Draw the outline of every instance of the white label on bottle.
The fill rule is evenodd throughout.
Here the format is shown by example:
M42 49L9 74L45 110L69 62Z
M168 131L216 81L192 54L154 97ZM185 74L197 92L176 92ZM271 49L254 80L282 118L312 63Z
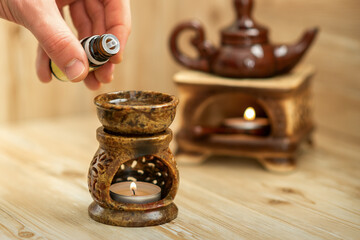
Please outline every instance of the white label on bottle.
M101 65L106 64L104 63L108 62L108 60L104 61L98 61L92 57L92 56L89 49L90 49L89 46L90 41L94 38L99 37L99 35L95 35L86 39L85 40L84 49L86 53L87 57L90 63L91 62L93 64L101 66ZM81 43L83 40L85 39L81 40Z

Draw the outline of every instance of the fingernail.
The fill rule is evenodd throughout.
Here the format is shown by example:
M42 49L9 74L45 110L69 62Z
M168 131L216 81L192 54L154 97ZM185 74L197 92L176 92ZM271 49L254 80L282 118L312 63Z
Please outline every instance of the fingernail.
M74 59L68 63L65 68L65 73L68 79L71 81L77 78L85 71L85 67L83 63L79 60L78 59Z

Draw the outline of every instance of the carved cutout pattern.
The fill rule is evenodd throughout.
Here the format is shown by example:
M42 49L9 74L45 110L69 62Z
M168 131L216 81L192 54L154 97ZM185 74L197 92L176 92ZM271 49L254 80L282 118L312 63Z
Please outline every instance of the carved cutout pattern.
M88 180L89 190L91 194L96 200L100 201L101 197L100 188L98 185L98 176L103 174L111 163L112 163L114 159L110 158L103 149L99 149L97 153L95 155L91 163L88 176Z

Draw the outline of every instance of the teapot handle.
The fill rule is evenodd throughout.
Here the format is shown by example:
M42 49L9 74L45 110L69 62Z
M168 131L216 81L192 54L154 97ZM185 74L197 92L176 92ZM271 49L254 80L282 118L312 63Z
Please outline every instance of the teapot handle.
M205 35L204 30L200 22L195 20L190 21L182 23L175 28L172 33L170 39L170 49L172 54L176 61L185 66L191 69L208 72L210 72L210 66L209 62L211 57L216 50L214 48L209 42L205 40ZM191 39L191 43L197 50L199 54L198 58L193 59L183 54L183 52L179 49L178 44L178 39L180 35L184 30L194 30L196 33L195 38Z

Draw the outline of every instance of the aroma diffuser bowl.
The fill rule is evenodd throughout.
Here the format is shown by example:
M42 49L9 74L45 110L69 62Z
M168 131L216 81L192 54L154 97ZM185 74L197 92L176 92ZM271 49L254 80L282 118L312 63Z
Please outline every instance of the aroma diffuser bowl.
M124 91L120 92L106 93L96 97L94 101L97 107L98 116L103 126L97 129L97 138L99 146L90 165L88 175L88 185L90 193L94 201L88 208L89 216L96 221L110 225L129 227L141 227L159 225L169 222L177 217L178 209L173 201L177 192L179 181L179 175L174 157L169 147L173 134L168 127L174 118L178 99L173 96L161 93L146 91Z
M179 175L174 157L168 147L173 135L170 129L157 134L132 136L122 135L116 135L105 132L103 127L97 128L97 139L99 142L99 147L90 165L88 176L88 184L91 195L94 201L89 207L88 211L91 218L99 222L111 225L130 227L137 227L152 226L167 223L177 217L178 210L173 201L177 192L179 181ZM111 185L127 181L151 183L161 188L161 195L160 200L148 203L136 204L120 201L113 197L110 191Z
M123 134L150 134L162 132L166 130L172 122L175 116L176 107L178 103L178 99L173 96L167 94L149 91L119 91L100 95L95 98L94 102L97 107L97 113L100 121L106 130L116 133Z

